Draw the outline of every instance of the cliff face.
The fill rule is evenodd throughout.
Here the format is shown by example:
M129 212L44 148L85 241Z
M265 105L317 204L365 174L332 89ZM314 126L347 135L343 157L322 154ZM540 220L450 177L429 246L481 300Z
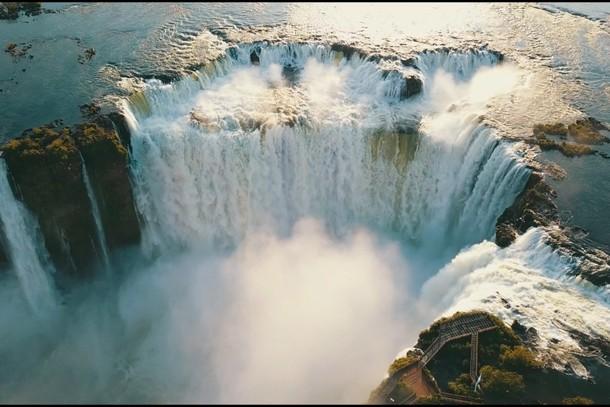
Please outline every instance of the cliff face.
M106 237L107 245L111 249L133 244L139 242L140 236L139 226L133 199L127 164L128 160L127 148L122 144L109 119L102 118L95 123L79 126L75 130L73 134L74 139L84 159L98 203Z
M66 275L81 277L91 273L92 265L99 260L100 249L91 204L84 181L83 160L91 179L99 207L109 248L133 244L139 241L139 227L134 207L127 167L127 152L113 128L112 122L106 118L98 118L96 122L69 128L60 129L49 127L34 128L25 132L21 136L6 143L1 148L9 170L12 189L16 197L23 202L38 220L49 255L59 271Z
M558 219L558 209L553 200L555 193L544 181L542 174L533 171L524 189L511 206L507 208L504 212L498 219L496 225L496 243L501 247L507 247L514 241L518 234L526 232L530 227L545 226L557 221Z

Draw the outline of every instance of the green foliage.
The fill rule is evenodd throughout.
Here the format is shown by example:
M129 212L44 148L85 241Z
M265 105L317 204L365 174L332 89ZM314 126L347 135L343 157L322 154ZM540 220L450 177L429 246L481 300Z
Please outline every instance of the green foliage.
M406 355L408 356L398 358L393 361L388 370L388 373L391 375L402 368L413 363L417 361L418 359L416 356L412 355Z
M595 403L591 400L591 399L579 396L574 396L576 397L564 398L561 403L561 404L566 405L591 405Z
M538 124L534 125L533 130L533 134L537 137L543 134L549 134L553 135L566 136L568 132L568 130L565 125L566 124L560 123L555 123L553 124Z
M591 154L595 151L590 147L586 145L581 145L579 144L562 142L559 146L562 153L568 157L572 157Z
M466 373L462 373L453 381L449 381L448 386L449 392L460 395L471 397L478 397L478 394L473 391L473 386L471 380L470 375Z
M420 333L416 347L423 350L427 348L440 333L440 328L443 324L454 321L465 316L485 314L490 319L495 322L499 329L504 332L509 336L513 337L515 341L519 341L510 328L505 325L500 319L486 312L478 310L471 310L473 311L461 312L457 312L448 317L443 317L437 320L427 329Z
M523 377L519 374L514 372L502 370L488 365L486 365L481 368L481 373L482 377L481 382L481 388L486 399L497 400L503 400L512 399L518 397L524 392L525 388Z
M540 362L536 360L535 355L528 349L521 345L513 347L502 345L500 349L501 351L499 360L502 367L506 369L518 372L530 372L541 368L542 366Z
M95 148L95 151L91 151L95 155L106 158L107 155L115 155L117 154L122 157L127 157L127 151L114 131L107 130L93 123L89 123L80 127L80 131L75 132L75 138L79 146L84 148L86 153Z
M589 119L590 120L580 120L575 123L568 125L568 131L569 135L575 140L580 143L589 144L599 144L606 141L604 136L599 132L598 121L597 123Z

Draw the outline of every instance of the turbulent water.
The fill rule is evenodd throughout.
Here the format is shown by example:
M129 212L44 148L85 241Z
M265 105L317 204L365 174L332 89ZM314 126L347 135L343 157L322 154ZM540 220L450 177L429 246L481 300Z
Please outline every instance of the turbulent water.
M52 311L56 304L55 294L50 274L52 267L49 262L35 221L24 206L18 201L14 197L9 184L7 169L4 160L0 158L0 195L2 211L0 211L0 221L6 240L6 245L13 270L21 285L23 294L36 316L42 316L46 313Z
M152 250L207 244L233 247L250 231L263 227L285 235L301 217L311 216L324 220L330 230L339 235L354 225L361 224L397 233L417 246L455 249L493 235L495 220L523 187L528 171L514 157L510 147L501 142L493 131L480 122L478 109L484 100L516 80L517 72L503 66L494 73L483 71L467 85L462 82L493 61L493 55L422 55L422 67L427 79L439 83L425 85L431 96L424 101L399 102L400 76L385 75L376 63L355 56L349 60L323 46L265 47L260 52L260 66L250 65L251 46L239 47L234 58L226 58L192 78L172 86L151 83L144 96L147 103L131 105L133 162L138 204L146 223L146 244ZM477 82L495 79L502 81L489 95L476 95ZM284 66L290 66L296 79L281 74ZM469 98L467 106L459 97Z
M12 194L4 161L0 159L0 218L10 256L11 272L2 276L0 326L0 362L11 369L0 369L0 402L363 402L380 380L396 353L415 342L418 332L439 316L474 308L490 310L510 324L515 319L538 330L540 357L560 370L567 364L581 377L590 374L576 357L583 350L568 332L576 330L590 336L610 337L610 292L568 276L578 260L560 256L545 244L546 231L532 228L504 250L493 243L496 220L522 190L531 172L522 157L528 150L522 143L508 142L489 109L497 100L512 100L530 89L533 73L485 48L416 53L411 67L394 59L349 55L314 42L279 44L242 42L223 49L194 73L167 84L155 79L119 102L130 128L130 172L144 239L137 253L111 253L107 248L96 197L83 162L84 181L91 204L104 267L113 272L59 294L54 291L51 268L32 216ZM405 75L422 78L422 94L404 99ZM174 44L173 27L162 30ZM164 49L147 54L150 59Z

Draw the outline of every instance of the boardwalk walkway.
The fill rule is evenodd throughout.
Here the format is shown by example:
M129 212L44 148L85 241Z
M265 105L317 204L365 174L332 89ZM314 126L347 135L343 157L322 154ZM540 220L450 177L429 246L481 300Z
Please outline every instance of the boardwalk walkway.
M442 348L447 342L471 335L470 376L473 382L477 380L478 366L478 337L480 333L497 328L497 324L484 313L471 313L451 320L440 325L439 334L424 352L423 356L417 361L399 369L383 382L372 402L376 404L390 403L395 404L411 404L416 398L433 395L436 391L431 391L429 386L412 386L420 382L412 378L423 378L422 370L427 364ZM389 396L402 379L413 388L415 394L403 400L389 400ZM480 400L473 399L466 397L442 392L437 394L448 401L465 404L479 404Z

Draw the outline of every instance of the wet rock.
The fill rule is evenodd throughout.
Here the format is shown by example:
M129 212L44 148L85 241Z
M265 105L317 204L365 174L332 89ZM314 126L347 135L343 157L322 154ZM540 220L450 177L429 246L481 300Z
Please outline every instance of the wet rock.
M117 133L120 139L122 144L127 147L128 150L131 151L131 136L127 122L125 118L122 113L116 112L110 112L107 116L112 122Z
M12 56L15 61L27 55L28 51L32 46L31 44L25 43L18 44L14 43L8 43L5 47L5 52Z
M94 48L88 48L84 50L83 54L78 56L78 63L83 64L90 61L96 53L96 52Z
M165 72L160 72L149 74L151 73L137 73L134 75L146 80L154 79L158 80L164 84L169 84L177 80L181 77L181 73L174 71L167 71Z
M359 49L353 46L342 43L333 43L331 46L331 51L342 54L342 56L349 60L353 55L358 54L356 55L361 55L362 53Z
M4 236L0 236L0 272L5 269L6 269L9 264L9 261L8 252L6 249L6 245L4 240Z
M586 279L595 285L602 286L610 284L610 255L596 246L596 243L587 238L587 234L583 234L576 228L567 228L551 230L547 231L549 236L548 244L563 255L580 260L572 272Z
M253 65L260 65L260 59L259 55L256 50L252 50L250 54L250 60L252 64Z
M423 82L420 76L415 74L404 77L404 84L402 88L401 87L400 98L401 100L406 99L421 93L423 86Z
M128 164L128 151L114 128L113 122L108 117L100 117L93 123L76 126L73 132L73 137L79 150L84 158L94 191L97 199L108 246L111 249L137 244L140 239L140 231L129 177Z
M127 151L116 132L112 121L105 117L98 117L95 122L76 126L72 128L56 128L53 124L25 131L21 136L8 142L1 147L11 176L11 186L16 197L24 203L37 219L50 257L63 277L85 277L90 275L101 251L98 245L97 232L84 180L82 164L84 160L98 204L109 249L138 243L140 234L127 168Z
M423 81L421 75L414 69L385 69L381 71L383 79L390 78L401 81L400 86L399 95L398 93L399 100L404 100L421 93L423 86Z
M80 111L83 116L83 117L91 119L99 114L101 110L100 106L94 103L89 103L91 104L84 104L79 106Z
M515 240L518 235L513 226L507 223L503 223L496 226L496 244L503 248L508 246Z
M20 137L5 144L2 148L11 177L13 190L17 199L21 200L32 212L38 220L44 239L46 247L54 263L61 271L74 276L85 271L95 257L95 226L83 178L80 155L68 128L57 131L49 127L39 127L25 133Z
M517 335L521 335L525 334L527 328L516 320L515 319L511 325L511 328Z
M514 320L511 326L511 328L513 331L524 343L532 345L536 344L539 338L537 331L534 327L527 327L523 325L516 320Z
M525 232L531 227L546 226L558 220L558 210L556 205L553 201L555 193L549 185L544 182L542 173L532 172L524 189L511 206L505 210L496 223L496 243L501 247L505 247L509 245L513 242L517 235Z
M0 20L13 20L18 18L21 11L27 16L39 15L42 11L41 2L0 2Z

